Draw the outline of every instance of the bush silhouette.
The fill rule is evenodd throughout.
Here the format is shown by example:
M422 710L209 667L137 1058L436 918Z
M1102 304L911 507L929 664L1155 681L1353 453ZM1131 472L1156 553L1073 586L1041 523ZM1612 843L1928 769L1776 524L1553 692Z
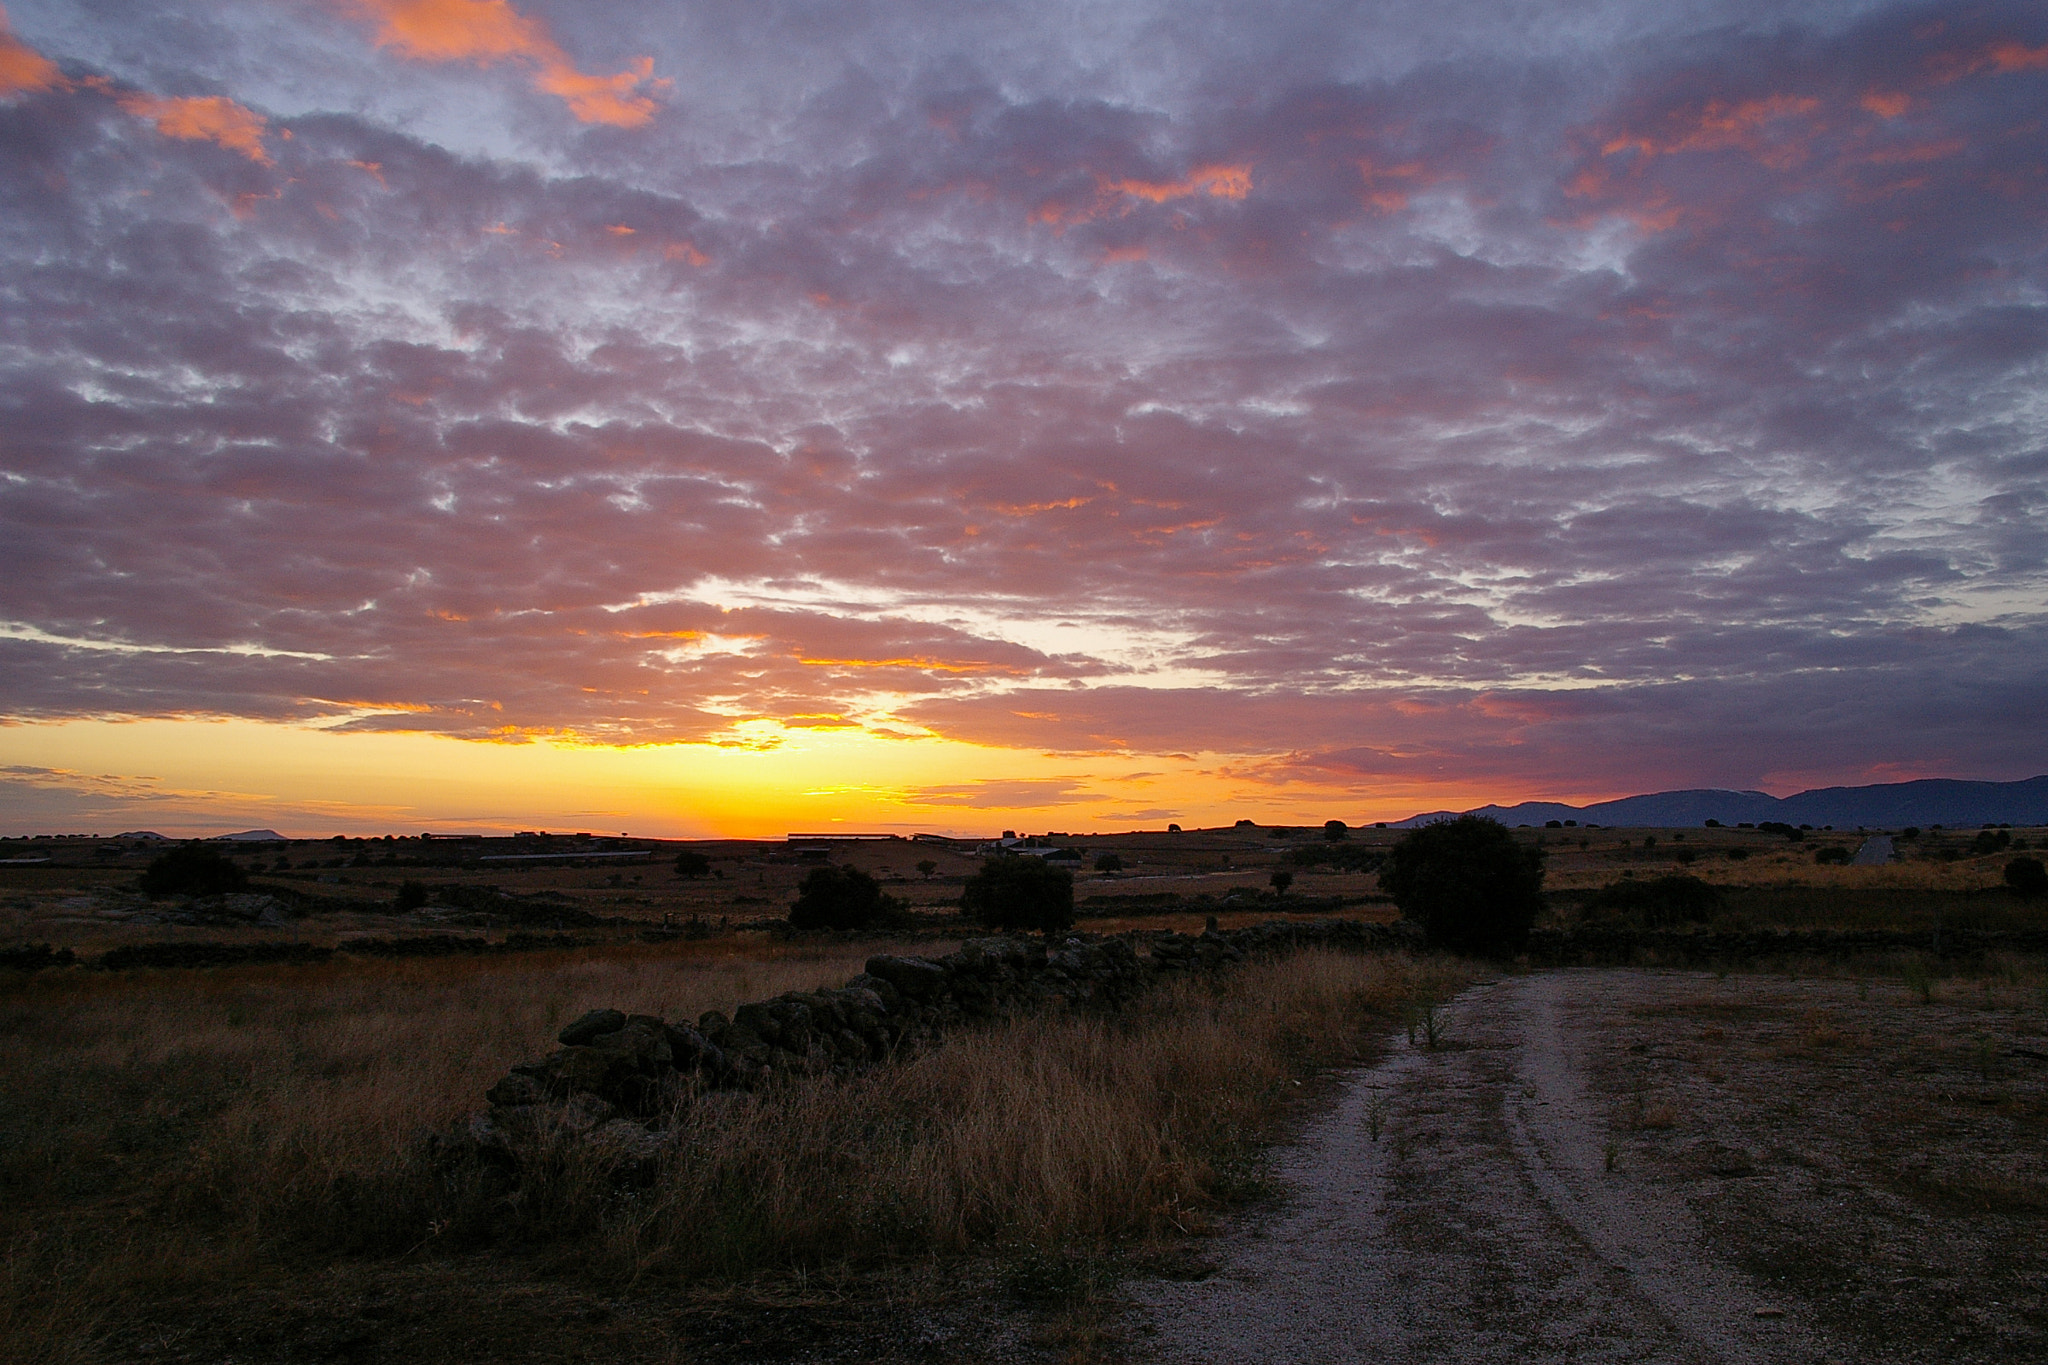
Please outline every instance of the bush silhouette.
M2018 857L2009 861L2004 868L2004 881L2015 894L2029 898L2048 896L2048 869L2039 858L2028 857Z
M1453 952L1479 956L1510 956L1522 950L1541 904L1542 854L1519 844L1505 826L1491 819L1469 815L1424 825L1408 832L1395 844L1380 875L1380 888L1392 897L1404 915L1419 922L1433 944Z
M2007 848L2011 843L2011 835L2005 830L1987 829L1979 832L1972 841L1971 850L1974 855L1981 856L1994 854Z
M982 868L967 880L962 897L962 911L987 927L1004 930L1041 931L1049 935L1074 924L1072 875L1068 870L1051 867L1041 858L1002 854L985 859Z
M1095 871L1108 872L1120 871L1124 869L1124 864L1119 854L1112 852L1108 852L1099 856L1094 863Z
M1343 820L1334 819L1324 822L1324 837L1328 840L1333 842L1348 839L1348 828Z
M413 912L425 906L430 898L429 888L424 884L415 880L406 880L401 885L394 899L395 912L401 914Z
M1587 917L1625 916L1650 929L1680 924L1708 922L1723 903L1721 891L1696 876L1675 874L1649 879L1626 879L1604 886L1590 898L1585 907Z
M707 875L711 870L709 857L700 851L686 849L678 852L673 865L676 876L695 879Z
M1842 846L1826 846L1815 851L1815 863L1825 865L1846 865L1851 862L1852 856L1849 850Z
M890 916L897 907L893 899L884 894L875 878L855 867L829 864L811 869L802 882L787 921L796 929L860 929L872 927Z
M215 848L194 842L167 852L152 860L140 878L140 889L152 898L173 895L203 896L240 892L247 888L247 873Z

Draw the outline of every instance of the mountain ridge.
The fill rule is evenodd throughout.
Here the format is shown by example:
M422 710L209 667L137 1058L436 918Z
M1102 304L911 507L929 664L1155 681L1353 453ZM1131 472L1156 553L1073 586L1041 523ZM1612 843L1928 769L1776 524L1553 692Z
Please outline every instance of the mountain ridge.
M2048 774L2011 782L1991 782L1936 778L1894 783L1809 789L1781 799L1756 790L1685 789L1630 796L1579 807L1557 802L1524 802L1511 806L1489 805L1466 811L1433 811L1392 823L1392 828L1410 828L1463 814L1486 816L1510 825L1539 825L1553 819L1608 826L1653 827L1697 826L1712 818L1728 826L1771 820L1794 824L1876 827L1915 825L1975 826L1987 823L2048 824Z

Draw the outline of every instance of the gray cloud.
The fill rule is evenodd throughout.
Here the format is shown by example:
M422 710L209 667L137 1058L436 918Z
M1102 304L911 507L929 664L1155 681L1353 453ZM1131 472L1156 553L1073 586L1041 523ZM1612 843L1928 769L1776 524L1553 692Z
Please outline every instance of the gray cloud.
M649 53L672 85L645 129L589 128L512 78L403 61L319 7L11 7L17 32L62 65L70 85L0 101L0 619L0 708L15 717L223 714L481 737L562 733L607 743L713 738L735 717L892 725L1041 748L1224 752L1270 780L1370 781L1438 763L1530 782L1592 765L1621 787L1891 764L1994 777L2038 771L2048 749L2017 717L2042 703L2048 452L2040 409L2047 155L2033 126L2048 88L2048 28L2033 6L1541 6L1413 7L1103 8L1070 26L1029 10L655 10L610 32L575 6L531 6L590 71ZM166 136L122 102L131 93L232 96L265 116L267 165L227 145ZM476 89L510 120L489 128L454 97Z

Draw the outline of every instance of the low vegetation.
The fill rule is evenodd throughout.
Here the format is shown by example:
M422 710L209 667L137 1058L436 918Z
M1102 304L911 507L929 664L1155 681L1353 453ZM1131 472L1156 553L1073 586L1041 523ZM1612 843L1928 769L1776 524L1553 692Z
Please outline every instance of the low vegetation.
M848 977L876 944L808 951L759 945L741 959L729 943L534 955L519 961L337 962L317 967L138 973L49 973L17 979L4 997L0 1090L43 1100L0 1116L1 1324L54 1359L162 1295L224 1293L240 1276L315 1273L334 1256L436 1258L511 1246L559 1248L568 1263L606 1283L745 1275L766 1267L885 1262L906 1255L1051 1246L1098 1247L1191 1229L1254 1188L1258 1152L1302 1076L1369 1051L1417 997L1439 998L1463 979L1457 967L1319 951L1162 986L1119 1014L1029 1016L974 1031L858 1080L804 1080L688 1106L677 1117L689 1136L661 1168L627 1191L567 1147L510 1202L482 1170L434 1162L426 1138L455 1124L508 1061L537 1053L560 1024L597 1004L676 1016ZM72 1300L47 1295L52 1282L82 1287Z
M800 885L798 895L789 912L788 923L798 930L863 930L880 925L902 910L899 902L884 893L875 878L854 865L828 864L811 869Z
M1422 924L1433 943L1451 952L1484 957L1510 957L1521 950L1542 907L1542 852L1522 842L1496 820L1467 815L1414 828L1393 845L1379 883L1406 916Z
M192 843L170 850L153 859L140 877L138 886L143 893L154 898L178 895L205 896L242 892L248 887L248 876L245 870L211 845Z
M1072 926L1075 918L1072 872L1053 867L1043 858L1002 854L988 858L962 889L961 907L964 914L985 927L1002 931L1041 932L1049 935Z

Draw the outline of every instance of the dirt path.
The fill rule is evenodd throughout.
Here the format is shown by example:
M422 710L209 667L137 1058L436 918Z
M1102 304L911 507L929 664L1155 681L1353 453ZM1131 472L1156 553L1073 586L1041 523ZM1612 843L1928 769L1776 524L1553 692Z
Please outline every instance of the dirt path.
M1684 1201L1611 1158L1608 1108L1591 1092L1585 1034L1567 1019L1586 1006L1622 1010L1669 990L1665 976L1613 971L1543 973L1473 987L1447 1008L1445 1040L1435 1051L1400 1043L1383 1064L1349 1078L1338 1104L1278 1160L1293 1197L1278 1215L1248 1221L1215 1246L1220 1272L1204 1281L1149 1283L1136 1289L1156 1328L1155 1356L1170 1362L1535 1361L1799 1362L1824 1359L1801 1315L1710 1254Z

